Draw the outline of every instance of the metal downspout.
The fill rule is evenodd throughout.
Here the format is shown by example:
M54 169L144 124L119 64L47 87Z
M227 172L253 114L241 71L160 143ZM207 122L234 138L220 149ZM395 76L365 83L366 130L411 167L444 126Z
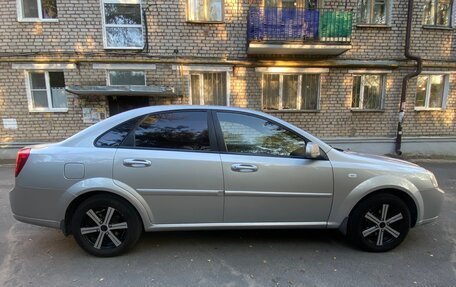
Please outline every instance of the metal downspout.
M402 85L400 105L398 125L397 129L395 150L397 155L401 155L402 153L401 149L402 141L402 125L404 118L404 113L406 101L407 89L408 81L412 78L418 76L422 71L422 60L420 56L410 54L411 38L412 22L413 8L414 0L408 0L407 24L406 28L405 49L404 54L407 59L416 61L417 65L415 71L408 74L403 78Z

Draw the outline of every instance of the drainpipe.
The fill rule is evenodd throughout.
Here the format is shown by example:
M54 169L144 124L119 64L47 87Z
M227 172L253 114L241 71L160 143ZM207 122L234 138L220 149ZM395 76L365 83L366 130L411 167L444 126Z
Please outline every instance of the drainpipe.
M410 0L408 1L407 24L406 28L405 49L404 54L407 59L416 61L417 65L415 71L408 74L403 78L401 95L399 115L398 125L397 129L395 150L397 155L401 155L402 153L401 149L402 141L402 126L404 118L404 113L406 101L407 89L408 81L412 78L418 76L422 71L422 60L420 56L410 54L411 39L412 21L413 7L414 1Z

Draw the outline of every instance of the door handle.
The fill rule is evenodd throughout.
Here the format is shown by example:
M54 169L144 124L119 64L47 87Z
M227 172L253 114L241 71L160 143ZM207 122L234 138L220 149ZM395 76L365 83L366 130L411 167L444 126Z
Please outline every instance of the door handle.
M258 168L256 165L250 164L234 164L231 166L231 170L237 172L245 172L243 173L251 172L255 172L259 169Z
M147 160L137 159L126 159L123 161L123 165L127 167L139 168L151 166L151 161Z

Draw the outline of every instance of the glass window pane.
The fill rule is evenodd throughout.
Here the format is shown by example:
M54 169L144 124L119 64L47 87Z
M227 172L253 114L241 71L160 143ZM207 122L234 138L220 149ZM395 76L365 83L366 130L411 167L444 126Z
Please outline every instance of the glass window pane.
M51 87L65 87L64 73L62 72L49 72L49 76L50 84Z
M386 24L386 2L385 0L381 1L376 1L374 0L373 12L373 16L372 23L377 24Z
M226 105L226 73L203 73L203 85L204 105Z
M352 98L352 107L355 108L359 108L360 106L360 100L361 82L361 76L354 76L353 79Z
M222 0L206 0L209 2L208 9L209 9L208 14L208 20L211 21L222 21Z
M110 83L110 85L140 85L144 86L146 84L145 81L145 76L144 71L132 71L118 70L116 71L109 71Z
M364 75L364 82L363 109L381 109L382 85L382 76L378 75Z
M44 72L32 72L34 73L30 73L31 85L31 89L46 89L45 74Z
M438 0L437 3L437 14L436 25L448 26L450 25L451 5L451 0Z
M222 15L223 9L222 4L222 0L190 0L189 5L189 19L195 21L222 21Z
M434 23L434 15L435 17L434 8L434 0L426 0L424 7L423 22L424 25L433 25Z
M425 107L426 92L427 86L428 76L419 76L417 79L417 84L416 97L415 106L418 107Z
M361 23L369 23L369 2L372 0L361 0L359 1L358 10L358 21Z
M279 108L279 80L280 76L278 75L268 74L264 74L263 77L263 109L270 110L278 110Z
M63 88L51 88L51 94L52 104L52 108L67 108L67 97L65 92L65 88L61 87Z
M139 4L104 4L105 12L105 23L108 24L134 25L141 25L141 9Z
M97 141L95 145L99 147L116 147L120 145L128 134L135 126L139 118L135 118L119 125L106 133L100 137Z
M169 113L153 114L146 118L135 131L135 143L136 147L163 148L170 149L193 150L210 150L207 121L207 112L171 112Z
M316 110L318 107L319 82L320 75L306 74L302 74L301 95L301 110Z
M264 0L264 3L265 7L277 7L279 6L278 1L279 0Z
M284 75L283 78L283 85L282 104L282 108L285 109L297 109L297 103L298 97L297 93L298 89L298 75Z
M200 75L191 75L191 86L192 104L195 105L201 105L200 96L201 98L201 90Z
M441 108L442 106L443 93L444 89L445 77L442 75L435 75L431 76L431 85L429 103L429 107L432 108Z
M47 91L32 91L31 94L32 92L33 107L38 108L48 108L49 106L48 104Z
M292 156L296 154L305 147L305 141L297 135L275 124L260 118L246 115L231 113L217 113L218 119L220 123L224 139L228 152L254 154L259 155Z
M137 28L131 27L106 27L107 46L112 48L121 47L119 48L129 47L135 47L139 48L143 47L143 37L142 28L138 27Z
M38 7L37 0L22 0L22 9L23 17L26 18L37 18L39 17L38 13Z
M53 19L57 18L57 7L56 0L41 0L42 10L42 17L45 19Z

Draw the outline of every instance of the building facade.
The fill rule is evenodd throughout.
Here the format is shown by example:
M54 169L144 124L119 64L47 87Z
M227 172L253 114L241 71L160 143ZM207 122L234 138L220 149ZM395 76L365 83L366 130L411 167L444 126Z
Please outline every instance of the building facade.
M416 70L416 62L404 57L408 1L386 0L80 0L4 0L0 5L0 152L5 157L9 149L32 143L59 141L104 118L135 107L167 104L226 105L261 110L290 122L340 147L379 153L393 153L399 118L403 77ZM451 0L414 0L410 52L424 59L422 73L408 82L403 121L403 151L407 153L456 154L456 51L454 6Z

